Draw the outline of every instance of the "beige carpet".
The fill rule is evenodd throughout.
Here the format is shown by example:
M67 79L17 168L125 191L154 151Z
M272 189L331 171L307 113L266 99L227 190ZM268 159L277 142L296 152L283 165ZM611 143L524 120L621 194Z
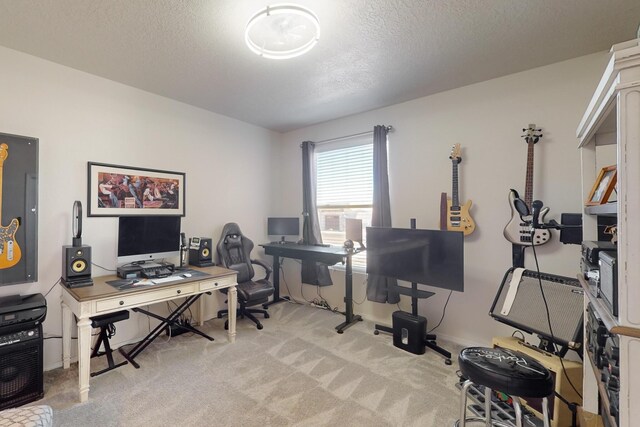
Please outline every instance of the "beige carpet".
M249 320L239 320L236 344L228 344L222 320L211 320L202 328L216 339L212 342L190 333L169 339L163 335L138 357L140 370L128 365L91 379L90 401L80 404L77 400L77 364L67 371L58 368L45 374L45 398L37 402L51 405L54 409L54 424L60 426L321 426L329 425L450 427L457 416L458 405L456 347L443 343L454 355L454 364L446 367L441 356L428 349L425 355L414 355L393 346L391 335L373 335L373 323L361 322L338 335L333 328L344 320L344 316L320 309L288 303L270 306L271 318L264 321L265 328L259 332ZM91 360L93 371L103 365L103 358Z

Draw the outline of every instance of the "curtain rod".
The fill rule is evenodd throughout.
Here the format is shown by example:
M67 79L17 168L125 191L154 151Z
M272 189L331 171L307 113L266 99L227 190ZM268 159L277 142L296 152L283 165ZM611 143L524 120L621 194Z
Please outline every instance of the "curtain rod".
M315 145L319 145L331 142L334 142L346 139L373 134L373 130L369 131L338 137L314 142ZM389 125L390 126L386 126L387 132L389 132L393 131L393 127Z

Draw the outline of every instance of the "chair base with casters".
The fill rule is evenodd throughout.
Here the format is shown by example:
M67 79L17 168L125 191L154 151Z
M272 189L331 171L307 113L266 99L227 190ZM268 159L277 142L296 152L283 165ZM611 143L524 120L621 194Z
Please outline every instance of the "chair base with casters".
M262 314L266 320L270 317L267 309L249 308L245 301L251 301L252 306L257 306L268 301L269 296L273 294L273 288L262 280L254 282L239 283L237 287L238 293L239 307L236 311L237 318L247 318L254 322L259 330L263 329L263 325L253 314ZM228 313L228 309L224 309L217 312L217 317L221 318ZM225 329L228 329L228 319L225 323Z
M91 373L90 376L93 377L127 364L127 361L115 364L109 340L114 334L115 329L113 324L119 321L125 320L129 318L129 312L126 310L93 317L91 319L92 323L91 324L92 328L100 328L100 331L98 339L91 354L91 358L107 355L108 367L99 371ZM99 352L101 345L104 345L105 352Z
M236 314L237 318L247 318L254 322L259 330L263 329L263 325L253 314L262 314L266 320L270 317L267 311L268 310L247 308L244 304L240 304L240 307L236 310ZM224 309L217 312L217 318L221 318L228 314L228 309ZM224 325L224 329L227 330L228 328L228 320L226 320Z
M468 422L483 422L487 427L494 426L509 426L513 424L492 419L492 397L493 391L499 391L512 397L515 414L515 423L517 427L523 427L521 397L542 399L542 407L544 427L550 427L548 397L554 393L554 382L551 373L543 366L534 359L520 352L499 348L470 347L462 350L458 359L462 375L467 379L461 388L460 409L460 417L453 426L460 427L465 427ZM473 385L484 387L484 417L467 417L467 400L469 389Z

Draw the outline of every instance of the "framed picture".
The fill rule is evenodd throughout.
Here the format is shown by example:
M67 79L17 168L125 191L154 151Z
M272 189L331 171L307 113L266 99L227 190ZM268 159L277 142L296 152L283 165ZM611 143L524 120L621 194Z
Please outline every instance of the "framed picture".
M185 173L116 165L88 162L88 216L124 216L147 215L168 215L185 216Z
M608 166L601 169L591 190L588 198L585 204L588 206L605 204L607 202L616 185L617 177L616 165Z

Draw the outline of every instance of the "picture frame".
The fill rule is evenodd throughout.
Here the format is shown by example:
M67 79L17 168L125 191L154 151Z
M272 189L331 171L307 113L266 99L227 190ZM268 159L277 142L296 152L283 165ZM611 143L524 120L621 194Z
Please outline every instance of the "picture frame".
M615 164L611 166L603 167L600 171L585 203L586 206L601 205L607 203L608 200L617 183L617 169Z
M92 162L88 162L88 211L87 216L97 216L112 217L117 216L162 215L185 216L185 173L179 172Z

